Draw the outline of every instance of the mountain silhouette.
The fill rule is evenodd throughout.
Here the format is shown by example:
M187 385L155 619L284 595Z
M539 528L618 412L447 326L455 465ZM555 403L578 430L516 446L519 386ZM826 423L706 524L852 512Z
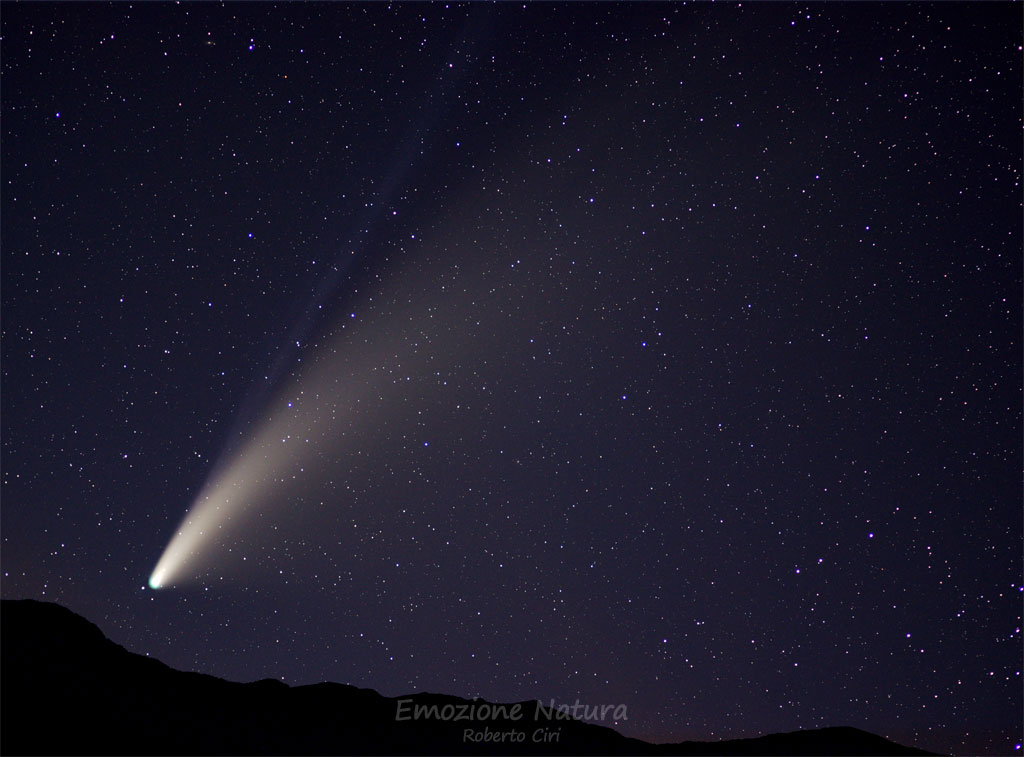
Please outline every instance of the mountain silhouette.
M58 604L28 600L0 601L0 722L0 750L5 755L28 754L212 754L350 754L767 755L929 755L851 727L828 728L737 740L656 745L623 736L607 727L563 717L534 701L503 705L425 693L389 699L372 690L334 683L292 687L271 679L239 684L203 674L177 671L152 658L131 653L106 638L97 626Z

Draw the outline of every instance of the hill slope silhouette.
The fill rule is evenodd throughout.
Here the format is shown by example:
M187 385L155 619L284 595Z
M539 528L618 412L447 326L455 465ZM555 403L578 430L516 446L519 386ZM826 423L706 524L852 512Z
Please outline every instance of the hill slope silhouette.
M140 754L352 754L777 755L919 755L930 754L854 728L828 728L739 740L656 745L623 736L612 729L571 719L559 719L533 701L521 703L519 719L489 717L457 722L450 715L459 705L479 705L483 702L425 693L389 699L372 690L332 683L292 687L271 679L250 683L236 683L201 674L177 671L152 658L131 653L107 639L95 625L58 604L28 600L0 601L0 682L1 753L6 754ZM438 705L432 717L396 721L400 701L408 714L415 705ZM466 730L499 734L522 732L522 740L474 741L463 738ZM559 733L557 741L534 742L533 733Z

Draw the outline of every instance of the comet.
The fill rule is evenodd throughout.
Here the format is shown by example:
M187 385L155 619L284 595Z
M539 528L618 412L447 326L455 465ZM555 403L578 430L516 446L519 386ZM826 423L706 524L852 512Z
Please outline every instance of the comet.
M392 278L373 293L349 306L265 406L263 417L250 427L242 443L223 455L191 504L149 576L148 586L155 590L206 582L212 574L252 572L260 556L253 555L243 564L246 546L259 545L276 527L306 527L312 513L297 511L311 501L329 501L334 509L346 506L338 492L338 480L363 461L387 431L416 421L408 418L411 376L421 382L417 391L443 391L439 368L471 364L473 353L483 355L482 344L515 327L501 308L512 306L493 293L488 308L482 310L474 290L484 285L480 265L466 259L435 261L432 267L419 257L407 266L394 265ZM454 269L467 280L467 293L452 297L447 290ZM520 304L523 296L510 286L503 294ZM416 347L419 341L432 346L429 352ZM489 370L481 362L475 370Z
M155 566L147 582L153 590L194 582L210 570L228 565L217 545L230 545L249 535L268 518L272 520L293 505L297 488L318 484L328 466L342 455L353 425L366 419L387 393L381 391L374 367L380 359L380 348L369 347L363 339L363 349L345 344L351 328L327 346L310 371L293 377L271 402L264 418L256 426L245 442L217 466L201 489ZM347 359L330 359L345 347Z
M354 312L330 332L331 336L313 358L313 367L294 376L267 408L267 413L243 445L226 456L200 490L154 568L147 583L154 591L199 580L211 569L224 568L226 559L216 545L230 545L302 498L289 497L295 486L316 485L317 476L326 476L362 432L371 434L374 421L401 406L402 392L391 373L397 364L404 372L425 375L431 370L402 330L415 322L417 333L443 352L457 344L462 351L473 339L458 333L465 305L446 290L443 281L478 267L466 259L450 259L432 270L429 261L421 259L399 263L383 289L363 301L375 315L353 324ZM391 168L382 175L376 202L367 204L355 229L379 229L385 217L383 209L397 202L408 175L420 164L424 141L441 122L441 105L434 105L410 125L396 146ZM324 307L333 299L354 260L362 256L374 235L366 231L360 233L360 249L342 253L318 287L302 319L295 325L279 362L270 368L272 386L295 357L292 347L311 331ZM434 93L425 99L428 104L453 99L457 84L447 63L439 72ZM478 44L492 26L488 16L469 18L463 35ZM496 322L490 333L495 334L508 322L491 290L490 297ZM436 330L445 309L450 316L443 336ZM461 229L458 212L451 219L451 229ZM483 317L475 313L473 321L480 329ZM458 247L453 238L440 248Z
M488 359L494 344L515 339L518 321L507 314L550 306L543 291L524 291L517 267L494 267L490 258L463 244L460 219L488 212L485 198L469 193L448 208L441 229L427 245L416 236L408 243L417 253L386 259L387 269L362 278L373 281L373 291L350 292L343 311L289 367L274 365L267 372L283 386L263 404L262 416L245 431L231 435L230 444L193 500L148 577L148 586L155 590L206 582L212 574L251 572L262 555L244 552L264 540L268 527L308 528L310 511L298 512L309 501L330 502L325 524L345 503L337 483L395 429L422 423L413 413L411 397L431 393L454 414L459 413L442 376L457 376L461 380L501 380L503 363ZM339 265L337 272L313 299L316 312L347 271ZM316 322L310 316L299 331Z
M353 427L364 426L389 396L376 369L388 350L396 349L387 339L371 340L366 332L380 329L380 323L371 318L361 323L348 312L300 370L295 372L268 403L263 416L249 432L245 442L223 457L195 498L152 571L148 583L153 590L195 582L210 570L230 567L224 552L268 522L282 517L295 503L297 489L317 486L358 435Z

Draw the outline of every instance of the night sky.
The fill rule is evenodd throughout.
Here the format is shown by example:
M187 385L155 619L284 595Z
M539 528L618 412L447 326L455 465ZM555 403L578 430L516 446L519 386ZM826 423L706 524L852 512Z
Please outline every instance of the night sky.
M95 621L112 640L174 666L236 680L339 681L398 695L424 690L494 700L627 705L620 732L654 741L724 738L846 724L924 748L955 753L1015 753L1021 735L1022 11L1020 4L479 4L3 4L2 22L2 595L55 600ZM149 589L149 575L200 492L220 485L244 500L168 587Z

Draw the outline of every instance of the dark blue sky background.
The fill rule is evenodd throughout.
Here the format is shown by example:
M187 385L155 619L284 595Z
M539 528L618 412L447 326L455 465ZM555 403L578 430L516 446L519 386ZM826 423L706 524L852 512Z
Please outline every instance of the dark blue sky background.
M2 23L2 595L57 600L97 623L112 640L178 667L238 680L343 681L393 695L425 690L492 699L627 704L622 733L658 741L736 737L830 725L853 725L911 745L948 753L1015 753L1021 722L1021 6L1008 4L149 4L4 4ZM334 379L303 399L347 442L309 446L319 475L293 485L266 483L275 504L192 585L152 592L146 578L199 489L265 417L282 412L295 378L320 367Z

